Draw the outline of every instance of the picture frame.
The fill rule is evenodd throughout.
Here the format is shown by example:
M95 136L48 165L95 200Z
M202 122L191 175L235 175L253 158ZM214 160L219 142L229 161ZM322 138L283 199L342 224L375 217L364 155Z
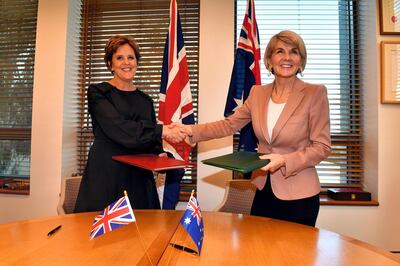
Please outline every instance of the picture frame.
M381 103L389 103L393 104L396 103L400 103L400 41L382 41L381 44Z
M400 6L400 0L379 0L379 4L380 26L380 33L383 35L395 35L399 34L400 36L400 11L398 7Z

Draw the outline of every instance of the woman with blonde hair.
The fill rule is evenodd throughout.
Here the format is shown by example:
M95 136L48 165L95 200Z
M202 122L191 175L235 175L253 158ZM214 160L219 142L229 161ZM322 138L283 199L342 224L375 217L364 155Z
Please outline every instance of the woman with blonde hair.
M293 31L282 31L272 37L267 46L265 53L264 62L267 69L275 78L271 84L253 86L247 99L232 115L223 120L199 125L183 126L193 143L206 140L228 136L233 134L250 122L258 139L258 152L265 154L259 158L271 160L269 164L253 173L253 181L258 187L251 210L252 215L268 217L290 221L311 226L315 226L319 210L319 199L320 185L318 176L315 166L329 155L331 149L330 142L330 131L329 108L326 86L304 82L297 76L305 70L307 57L306 48L302 38Z

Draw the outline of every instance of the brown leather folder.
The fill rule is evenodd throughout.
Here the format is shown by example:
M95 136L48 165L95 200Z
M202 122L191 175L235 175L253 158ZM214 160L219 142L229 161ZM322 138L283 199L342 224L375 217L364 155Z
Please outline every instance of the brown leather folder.
M331 188L327 190L327 196L335 200L339 200L358 201L370 201L371 199L371 193L369 192L364 191L360 189L340 188Z

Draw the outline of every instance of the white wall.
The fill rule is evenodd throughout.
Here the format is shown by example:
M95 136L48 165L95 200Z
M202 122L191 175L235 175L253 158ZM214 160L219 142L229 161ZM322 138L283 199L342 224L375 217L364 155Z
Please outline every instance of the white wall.
M0 222L4 222L56 214L61 175L64 173L62 154L66 148L65 140L70 137L63 137L63 103L65 80L65 70L67 19L67 3L73 2L65 0L54 1L50 0L40 0L39 7L37 50L35 67L32 140L31 195L21 196L0 194ZM367 183L373 192L378 192L380 205L376 207L338 206L322 206L317 226L360 239L388 250L400 251L400 192L400 171L397 166L400 156L400 106L379 104L379 42L384 39L395 39L395 37L381 37L376 30L376 8L371 4L370 9L369 34L365 62L368 67L366 71L365 114L367 121L364 131L365 137L365 168ZM234 5L232 0L201 0L199 92L199 122L202 123L222 118L233 62L234 42L233 32L234 18ZM203 210L212 210L221 202L224 192L224 183L230 176L230 172L198 164L198 187L199 201ZM199 144L199 160L232 151L231 137Z
M59 193L61 170L63 105L66 38L67 20L67 0L39 0L37 28L36 50L34 74L32 127L31 158L31 187L29 196L0 194L0 223L9 221L56 214L56 207Z
M227 89L229 85L233 63L234 41L234 36L233 32L234 26L234 10L233 1L221 0L217 1L211 0L202 0L200 6L200 52L199 61L199 123L211 122L217 119L222 119L225 105ZM221 171L217 168L204 165L199 163L198 168L198 199L203 210L213 210L223 198L226 181L231 178L231 171ZM200 161L204 159L232 152L232 136L227 138L200 143L198 145L198 160Z

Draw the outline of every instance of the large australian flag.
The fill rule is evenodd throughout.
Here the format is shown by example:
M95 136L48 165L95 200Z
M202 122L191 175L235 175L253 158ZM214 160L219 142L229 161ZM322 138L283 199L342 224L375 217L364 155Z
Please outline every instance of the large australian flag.
M253 85L261 84L260 65L260 53L258 29L256 21L256 17L254 4L254 0L248 0L247 3L246 13L243 22L241 31L235 56L235 60L225 107L224 115L227 116L231 115L247 98ZM257 147L257 139L252 128L252 124L250 123L240 130L239 150L251 151L255 151Z

